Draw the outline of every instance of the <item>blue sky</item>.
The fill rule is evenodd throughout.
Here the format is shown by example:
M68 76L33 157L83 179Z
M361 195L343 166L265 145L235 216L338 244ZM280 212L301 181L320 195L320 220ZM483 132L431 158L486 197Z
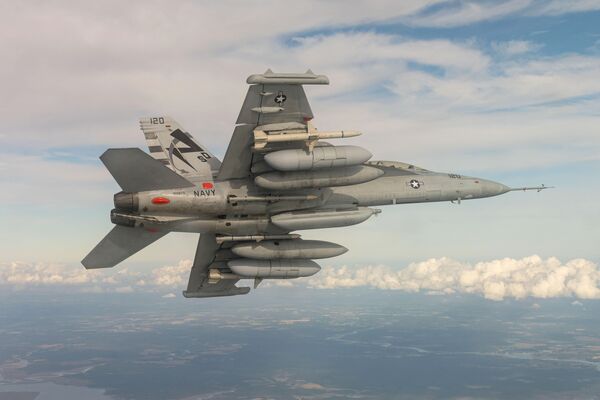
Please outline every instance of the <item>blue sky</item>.
M564 262L580 257L596 264L600 258L600 214L597 201L600 164L600 1L546 1L514 0L494 2L445 1L367 2L311 2L293 5L267 1L250 4L179 2L164 18L165 3L103 3L87 8L66 2L40 5L12 4L0 18L0 43L9 51L0 73L5 100L0 112L5 122L0 130L0 175L4 196L0 217L5 228L0 233L0 263L59 264L71 269L110 228L108 216L116 186L97 158L107 147L145 146L136 120L143 115L169 114L218 155L223 155L246 89L245 76L271 68L276 71L302 71L309 68L329 76L332 85L307 90L319 129L358 129L365 134L351 141L372 150L375 158L411 162L429 169L486 177L513 186L547 184L558 188L541 193L512 193L497 198L452 205L447 203L385 207L382 215L354 228L306 232L305 237L337 241L352 249L344 256L330 261L328 265L358 267L380 263L396 268L431 258L449 257L466 262L532 256L557 257ZM120 268L149 268L174 265L193 256L195 235L174 234L135 256Z

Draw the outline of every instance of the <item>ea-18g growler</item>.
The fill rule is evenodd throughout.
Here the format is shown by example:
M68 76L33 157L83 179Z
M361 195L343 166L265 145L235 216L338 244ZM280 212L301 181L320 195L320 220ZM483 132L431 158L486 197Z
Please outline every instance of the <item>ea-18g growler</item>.
M467 200L495 196L514 190L542 189L546 187L513 188L488 180L460 175L434 172L404 162L371 160L372 154L362 147L330 144L327 140L359 136L357 131L319 131L312 125L313 115L302 85L329 84L328 77L311 73L274 73L269 71L248 77L249 88L223 161L218 159L172 119L166 116L145 117L140 121L150 155L137 148L109 149L100 158L123 191L114 195L114 207L110 216L115 226L99 244L83 259L82 264L88 269L112 267L170 232L201 233L184 297L208 297L247 294L251 288L235 286L240 279L253 279L255 289L263 279L287 279L315 275L321 268L313 260L341 255L347 251L346 247L330 242L301 239L295 231L356 225L380 212L375 206L409 203Z

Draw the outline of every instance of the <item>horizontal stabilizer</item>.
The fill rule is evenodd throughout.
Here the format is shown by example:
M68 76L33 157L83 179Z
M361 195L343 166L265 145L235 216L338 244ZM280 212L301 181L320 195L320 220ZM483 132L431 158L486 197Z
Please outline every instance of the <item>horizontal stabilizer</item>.
M100 158L106 167L124 192L137 192L153 190L175 189L194 186L193 184L152 157L138 148L126 148L122 149L108 149Z
M114 266L159 239L166 235L167 232L150 232L141 228L126 227L117 225L110 231L82 261L82 263L86 269L109 268Z

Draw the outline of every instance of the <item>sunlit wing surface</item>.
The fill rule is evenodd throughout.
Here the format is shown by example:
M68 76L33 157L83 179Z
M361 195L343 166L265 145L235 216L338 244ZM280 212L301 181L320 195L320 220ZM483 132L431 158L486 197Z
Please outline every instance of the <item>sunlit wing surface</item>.
M307 122L314 118L302 85L306 84L328 84L328 80L325 76L312 74L311 70L304 74L275 74L269 70L264 74L250 76L247 81L250 85L236 122L236 126L218 175L218 179L225 179L244 178L250 175L252 165L260 162L252 151L254 141L255 131L276 134L280 132L289 131L308 132Z

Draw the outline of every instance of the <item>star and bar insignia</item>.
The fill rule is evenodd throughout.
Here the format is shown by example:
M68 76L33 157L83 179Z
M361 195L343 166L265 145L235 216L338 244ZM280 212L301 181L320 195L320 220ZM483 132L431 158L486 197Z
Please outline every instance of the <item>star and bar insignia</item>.
M280 106L282 106L285 101L286 101L287 97L283 92L279 91L277 95L274 99L275 102Z
M411 181L410 179L409 185L414 189L419 189L422 183L414 179L412 179Z

